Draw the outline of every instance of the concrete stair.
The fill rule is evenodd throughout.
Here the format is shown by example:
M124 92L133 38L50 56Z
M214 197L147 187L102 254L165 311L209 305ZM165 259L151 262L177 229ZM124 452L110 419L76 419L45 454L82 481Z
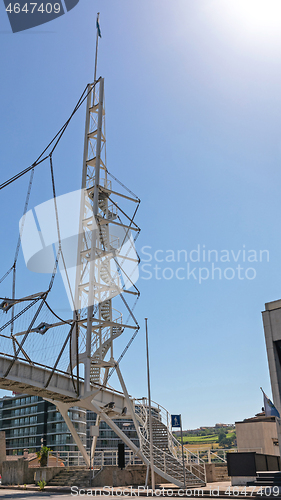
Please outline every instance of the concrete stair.
M281 486L281 472L277 471L276 472L272 471L268 472L258 472L257 475L256 480L248 484L251 485L258 487L256 488L263 486L269 486L271 487L278 486L280 490Z
M86 487L90 486L90 473L89 469L74 469L62 468L62 470L57 474L53 477L53 479L48 482L47 486L67 486L72 487L70 486Z

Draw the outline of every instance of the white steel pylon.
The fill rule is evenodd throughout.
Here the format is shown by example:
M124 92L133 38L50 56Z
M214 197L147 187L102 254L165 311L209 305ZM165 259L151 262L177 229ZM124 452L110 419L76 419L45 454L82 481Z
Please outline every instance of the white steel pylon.
M125 293L139 297L139 292L134 284L137 278L139 259L135 251L133 233L138 234L140 230L133 220L140 201L137 197L125 195L112 189L112 181L109 180L106 165L106 147L104 97L104 79L102 78L88 87L82 178L82 195L76 278L74 319L79 321L79 342L77 347L72 349L72 367L84 363L85 392L89 393L91 384L106 383L109 369L114 366L113 341L122 334L125 328L139 329L138 325L125 297ZM112 299L120 295L133 324L124 324L122 313L113 308ZM127 202L134 202L133 216L129 216L119 205L120 197ZM73 331L73 346L77 334ZM109 350L109 359L104 361Z

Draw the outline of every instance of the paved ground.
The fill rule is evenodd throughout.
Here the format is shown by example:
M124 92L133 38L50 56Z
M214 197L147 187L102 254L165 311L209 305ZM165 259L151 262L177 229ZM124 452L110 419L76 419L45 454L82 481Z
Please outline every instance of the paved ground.
M0 496L1 500L11 499L18 500L25 499L38 500L44 498L48 498L52 500L72 500L75 498L95 498L98 500L112 499L116 500L116 497L122 497L128 500L136 499L136 497L146 497L167 498L175 497L180 498L213 498L211 499L223 498L227 499L231 498L242 499L254 497L256 499L262 498L273 499L277 497L281 498L281 491L276 486L273 491L269 488L245 487L232 487L230 482L221 482L219 483L209 483L206 487L194 489L179 489L172 485L159 485L153 495L150 489L127 487L113 488L109 487L90 489L79 489L73 485L71 492L70 488L58 488L46 487L45 491L39 492L37 487L34 485L27 486L27 490L19 489L19 487L6 487L2 486L0 489Z

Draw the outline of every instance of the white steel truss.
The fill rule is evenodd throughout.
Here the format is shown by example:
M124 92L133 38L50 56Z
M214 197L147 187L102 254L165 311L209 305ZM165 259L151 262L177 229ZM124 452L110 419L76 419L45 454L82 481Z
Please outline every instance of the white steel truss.
M139 328L130 307L124 297L126 293L139 297L139 292L135 286L133 277L139 260L134 248L133 232L138 234L139 230L132 217L119 207L120 197L134 203L138 207L139 201L137 197L126 196L112 189L112 183L109 179L106 164L105 112L104 107L104 79L100 78L98 82L89 87L85 131L84 152L82 178L82 189L85 194L82 199L80 221L78 257L76 276L75 299L75 319L79 321L79 360L76 353L73 349L72 366L83 362L84 366L85 392L90 391L90 383L106 383L109 369L114 366L113 341L122 334L125 328ZM112 299L120 294L134 324L124 324L122 313L113 308ZM109 360L104 360L109 351Z

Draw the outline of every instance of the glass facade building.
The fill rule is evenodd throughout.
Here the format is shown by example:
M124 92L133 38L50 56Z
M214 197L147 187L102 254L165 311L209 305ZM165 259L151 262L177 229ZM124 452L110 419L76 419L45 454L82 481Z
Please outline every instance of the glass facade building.
M99 428L99 436L97 440L96 450L115 450L118 448L118 444L123 442L117 435L108 425L105 421L100 421ZM133 442L139 448L139 441L137 433L132 419L126 418L116 419L115 418L114 422ZM90 449L91 438L90 437L90 426L95 425L96 419L96 413L87 411L87 448Z
M53 404L44 400L40 396L17 395L13 397L5 397L0 400L0 431L5 431L6 439L6 449L7 455L22 455L25 448L32 452L39 451L42 444L48 446L54 451L76 451L77 447L74 443L73 439L61 415ZM86 444L86 410L75 407L69 410L69 415L79 436L84 444Z
M54 451L67 451L74 452L78 451L70 432L60 413L52 403L44 400L38 396L31 396L22 394L11 397L5 397L0 400L0 431L5 431L6 439L6 449L7 455L22 455L24 449L28 449L30 453L39 450L43 443ZM91 442L90 433L90 426L95 425L96 419L96 414L78 407L74 407L69 410L69 416L82 442L89 451ZM99 435L96 448L98 450L116 450L122 441L108 425L102 420L99 426ZM128 418L124 418L114 420L115 424L134 442L136 446L139 446L139 440L132 420Z

